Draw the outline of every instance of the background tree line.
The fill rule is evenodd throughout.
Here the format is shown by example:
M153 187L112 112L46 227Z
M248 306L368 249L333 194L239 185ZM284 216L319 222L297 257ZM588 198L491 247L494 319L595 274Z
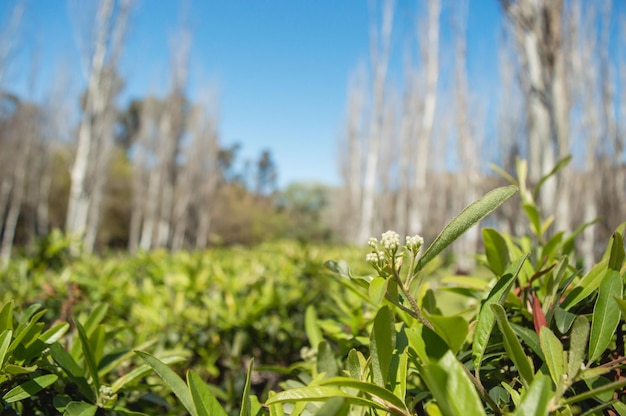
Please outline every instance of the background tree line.
M240 161L238 146L224 146L219 137L219 99L209 88L192 101L186 93L193 34L183 23L171 42L168 90L163 96L146 95L122 106L117 101L125 82L118 69L134 4L132 0L97 0L89 24L77 24L87 85L79 97L69 97L62 69L44 99L34 100L39 57L33 52L29 77L30 96L15 96L6 75L23 40L20 32L25 4L19 0L0 33L0 218L3 262L8 261L14 245L23 246L57 228L82 236L82 245L87 252L109 248L145 249L201 249L213 244L253 243L269 238L334 239L358 244L387 229L431 238L455 213L500 181L488 165L494 163L513 173L515 157L528 158L530 179L535 183L562 158L573 154L573 162L537 196L545 212L555 214L555 226L564 231L599 218L598 226L585 229L584 255L590 260L616 225L625 219L624 122L626 115L626 54L623 49L626 30L626 14L619 2L573 0L501 0L500 81L494 110L489 110L489 100L467 74L467 33L469 0L417 0L409 36L394 36L396 24L407 8L388 0L373 4L369 60L355 70L349 82L345 128L339 140L342 186L335 188L314 184L295 184L281 191L276 187L278 171L269 149L252 161ZM479 242L478 230L466 234L455 250L462 268L470 268ZM508 232L520 231L514 203L492 222ZM389 73L393 54L403 55L403 75L399 80ZM75 120L71 108L79 102L79 116Z

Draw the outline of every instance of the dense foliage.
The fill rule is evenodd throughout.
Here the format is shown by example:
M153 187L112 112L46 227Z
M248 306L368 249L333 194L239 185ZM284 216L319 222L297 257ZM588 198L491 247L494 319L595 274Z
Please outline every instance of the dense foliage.
M234 248L192 253L153 252L129 258L70 258L72 242L56 235L41 244L38 258L17 260L1 278L6 286L0 317L0 397L3 413L89 415L101 414L284 415L523 415L626 414L622 369L625 358L622 314L626 313L623 224L614 233L601 260L584 271L576 259L576 239L589 223L572 232L548 232L553 218L544 218L535 200L543 179L533 191L527 187L523 162L512 185L494 189L456 216L425 250L420 236L408 236L404 245L393 230L371 240L364 262L362 250L281 243L266 244L254 249ZM531 234L517 237L488 227L482 230L485 252L477 257L481 264L470 276L454 276L439 255L465 232L518 192ZM335 257L344 261L322 261Z

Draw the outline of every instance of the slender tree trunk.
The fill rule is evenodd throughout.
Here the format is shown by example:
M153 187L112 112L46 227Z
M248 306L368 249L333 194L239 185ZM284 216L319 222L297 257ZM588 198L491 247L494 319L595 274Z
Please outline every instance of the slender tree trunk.
M10 258L14 239L21 208L26 185L27 164L30 154L33 141L34 129L33 120L28 112L21 115L18 121L18 125L14 133L20 136L20 146L18 146L18 152L15 167L13 173L13 189L5 222L4 223L4 231L2 237L2 244L0 248L0 264L4 270L8 265Z
M385 98L386 92L385 88L390 50L390 40L393 21L393 5L391 1L386 1L384 6L381 29L381 33L374 32L372 47L373 87L373 107L370 119L364 177L362 200L362 210L357 238L357 242L366 242L368 238L372 236L372 228L374 224L375 212L376 189L382 140L383 128L386 106Z
M439 70L439 25L441 6L440 0L433 0L428 3L428 28L425 55L425 90L424 105L419 124L419 133L416 134L414 172L414 189L410 203L408 230L410 234L423 233L424 227L424 218L428 218L427 183L427 173L429 168L430 144L436 111Z

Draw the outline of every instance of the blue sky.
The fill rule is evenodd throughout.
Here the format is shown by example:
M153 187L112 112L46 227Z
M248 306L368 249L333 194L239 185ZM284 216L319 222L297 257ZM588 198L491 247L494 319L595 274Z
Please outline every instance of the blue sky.
M120 68L127 84L121 98L122 102L132 97L141 97L150 93L164 94L168 85L169 43L181 21L181 4L186 10L186 19L193 32L189 92L192 97L206 85L211 85L219 90L220 132L222 144L242 143L242 158L256 158L263 149L270 149L279 168L279 182L281 186L293 181L319 181L331 184L340 184L337 150L344 119L348 78L358 64L368 60L370 13L368 0L228 0L194 0L186 2L171 0L139 0L132 16L126 47ZM28 63L34 46L38 44L42 69L36 96L44 94L56 68L62 67L68 73L74 93L84 88L74 22L91 9L81 0L27 0L23 34L25 42L5 81L6 86L18 92L24 91ZM500 11L496 0L471 0L468 27L468 67L473 90L495 93L497 72L497 37L500 29ZM407 31L416 15L414 2L398 0L395 32L396 47L392 72L400 75L402 62L402 41L411 34ZM442 21L442 38L452 38L449 12L455 1L444 1L444 17ZM15 0L0 0L0 21L5 22ZM445 50L442 63L445 70Z

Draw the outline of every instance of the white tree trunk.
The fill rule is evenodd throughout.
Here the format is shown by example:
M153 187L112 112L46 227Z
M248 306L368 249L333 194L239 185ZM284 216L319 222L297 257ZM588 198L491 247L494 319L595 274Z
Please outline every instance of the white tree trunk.
M418 127L419 131L416 136L414 167L414 184L415 188L412 193L410 204L408 227L409 234L424 233L424 220L428 215L428 201L426 196L427 188L427 174L429 169L430 145L436 110L439 73L439 25L441 6L440 0L433 0L428 3L428 26L425 55L425 86L426 92L423 109ZM420 94L419 90L413 93Z

